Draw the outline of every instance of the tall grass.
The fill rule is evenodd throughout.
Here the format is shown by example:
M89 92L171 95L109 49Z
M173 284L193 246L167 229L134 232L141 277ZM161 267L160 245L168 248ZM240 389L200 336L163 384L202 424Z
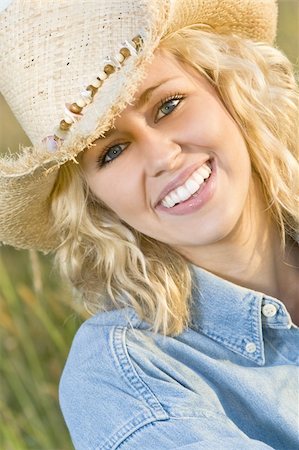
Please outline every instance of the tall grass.
M75 332L84 318L84 314L71 298L70 294L61 284L51 271L51 261L32 252L19 252L2 248L0 255L0 342L1 349L0 370L1 383L0 400L1 421L0 426L0 450L67 450L73 448L59 408L57 392L59 379ZM12 261L18 261L17 265Z

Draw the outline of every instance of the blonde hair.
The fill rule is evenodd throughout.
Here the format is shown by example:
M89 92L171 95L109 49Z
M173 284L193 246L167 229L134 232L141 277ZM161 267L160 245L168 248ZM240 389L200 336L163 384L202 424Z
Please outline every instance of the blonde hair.
M133 307L141 318L151 324L153 332L168 335L179 335L189 323L192 277L188 261L171 247L144 235L120 220L117 215L92 194L89 190L79 165L68 163L61 168L52 197L52 208L58 233L62 236L63 242L57 250L57 259L64 273L75 287L82 293L85 304L91 313L129 306ZM188 64L204 75L217 90L228 110L239 126L247 143L253 168L261 180L268 208L281 231L282 238L295 235L298 223L297 212L296 187L298 189L296 152L297 136L297 90L291 63L279 50L265 44L242 39L236 36L222 36L192 25L167 36L161 40L159 47L175 55L179 60Z

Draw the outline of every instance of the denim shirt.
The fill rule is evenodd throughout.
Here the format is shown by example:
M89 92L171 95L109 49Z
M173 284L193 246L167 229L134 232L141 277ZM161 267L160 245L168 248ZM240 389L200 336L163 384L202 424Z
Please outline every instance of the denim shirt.
M299 329L293 323L283 303L275 298L244 288L220 278L192 264L194 284L192 292L192 310L190 326L181 334L175 337L164 336L149 331L149 325L139 319L132 307L100 313L85 322L80 328L75 337L61 378L59 391L61 408L76 450L241 450L260 450L264 449L299 450L298 423L298 390L299 378L298 369Z

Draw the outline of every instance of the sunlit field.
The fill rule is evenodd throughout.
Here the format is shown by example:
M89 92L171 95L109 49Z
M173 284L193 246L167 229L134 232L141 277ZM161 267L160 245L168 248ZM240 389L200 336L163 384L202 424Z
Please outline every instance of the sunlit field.
M0 331L1 359L0 364L1 382L0 407L1 411L0 434L0 450L44 449L65 450L72 448L58 405L57 385L74 333L84 318L82 309L71 297L70 293L53 273L49 259L32 252L16 252L6 249L1 249L0 262L0 307L1 327Z
M79 300L74 297L68 286L61 280L53 267L51 257L31 251L19 251L3 245L0 249L0 412L0 450L69 450L73 448L58 405L58 383L74 334L80 325L88 316ZM280 0L280 14L278 44L291 59L298 69L298 46L299 0ZM19 143L30 144L3 100L0 96L0 152L4 153L9 147L13 152L18 149Z

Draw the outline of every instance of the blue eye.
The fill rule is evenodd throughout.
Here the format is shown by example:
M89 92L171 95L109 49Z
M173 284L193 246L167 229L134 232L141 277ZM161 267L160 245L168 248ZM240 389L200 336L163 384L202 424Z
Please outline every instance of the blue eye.
M103 156L99 158L99 163L100 167L111 162L119 156L122 152L123 151L122 146L128 145L126 144L117 144L115 145L110 147L104 151L104 152Z
M170 98L162 100L162 101L158 110L162 112L162 114L167 115L168 115L173 112L173 110L177 107L181 100L182 100L183 96L179 95L175 95ZM162 118L164 117L163 115ZM157 116L156 119L158 118ZM164 112L163 110L164 108Z

